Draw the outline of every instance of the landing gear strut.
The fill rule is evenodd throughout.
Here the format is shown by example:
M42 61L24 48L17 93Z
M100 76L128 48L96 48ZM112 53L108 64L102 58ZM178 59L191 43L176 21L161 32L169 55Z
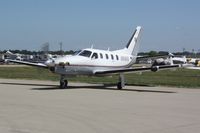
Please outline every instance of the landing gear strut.
M119 89L123 89L124 86L125 88L125 79L123 74L120 74L119 77L119 81L117 85L118 90Z
M66 80L64 75L61 75L60 82L60 89L64 89L67 88L68 84L68 81Z

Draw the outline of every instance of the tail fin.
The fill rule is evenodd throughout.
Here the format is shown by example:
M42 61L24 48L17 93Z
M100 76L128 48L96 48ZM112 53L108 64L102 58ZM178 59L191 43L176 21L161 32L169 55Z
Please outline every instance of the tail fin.
M139 48L139 43L138 45L139 41L140 33L142 28L140 27L142 26L137 26L136 30L135 31L128 42L125 48L124 49L127 54L130 54L134 56L138 56L137 55Z

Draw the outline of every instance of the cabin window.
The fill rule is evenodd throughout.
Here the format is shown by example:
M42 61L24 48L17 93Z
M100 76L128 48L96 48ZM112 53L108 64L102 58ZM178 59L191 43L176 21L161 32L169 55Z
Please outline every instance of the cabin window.
M106 59L109 59L109 57L107 53L106 55Z
M117 56L116 54L116 59L119 60L118 54Z
M98 54L97 53L93 53L92 57L90 58L94 59L98 59Z
M100 53L100 58L103 59L103 55L104 54Z
M114 57L111 53L111 59L114 60Z
M78 55L86 57L90 57L90 56L92 52L87 50L85 50L79 53L81 54Z

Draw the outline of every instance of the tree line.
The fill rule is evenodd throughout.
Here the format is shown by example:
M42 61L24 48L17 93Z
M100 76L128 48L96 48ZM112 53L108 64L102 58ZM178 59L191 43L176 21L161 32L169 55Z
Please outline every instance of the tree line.
M18 54L31 55L39 55L47 53L47 52L42 51L38 51L22 50L8 50L11 52L15 54L18 53ZM148 52L139 52L138 55L141 56L154 56L163 55L167 55L170 53L167 51L150 51ZM200 52L198 53L191 52L185 51L183 52L176 52L172 53L172 54L180 56L195 57L196 57L200 58ZM73 54L77 51L69 50L67 51L48 51L48 54L59 55L66 55ZM4 51L0 51L1 54L5 53L8 51L6 50L2 50Z

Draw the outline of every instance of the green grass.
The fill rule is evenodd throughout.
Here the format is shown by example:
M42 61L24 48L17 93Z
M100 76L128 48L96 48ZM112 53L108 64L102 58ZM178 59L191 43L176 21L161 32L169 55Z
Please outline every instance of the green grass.
M178 70L167 70L156 72L144 72L141 74L134 73L130 74L126 74L125 76L127 84L136 85L161 86L168 86L183 87L196 88L200 88L200 71L198 70L176 69ZM21 79L29 79L46 80L59 81L59 75L51 73L50 71L41 68L27 67L0 67L0 78ZM110 77L89 77L81 76L77 77L69 78L69 81L77 82L98 83L116 83L118 80L118 76L114 75L116 76Z

